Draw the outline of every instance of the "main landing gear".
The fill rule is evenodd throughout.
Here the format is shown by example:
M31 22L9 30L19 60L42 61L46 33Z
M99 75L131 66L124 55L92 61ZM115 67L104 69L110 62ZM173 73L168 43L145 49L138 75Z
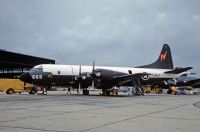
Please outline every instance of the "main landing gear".
M143 87L137 87L137 85L133 91L133 95L135 95L140 96L140 95L144 96L144 91Z
M83 89L83 95L89 95L89 90L85 89Z
M140 80L136 79L138 80L133 80L132 84L133 82L133 87L135 87L134 91L133 89L133 94L139 96L141 95L144 96L144 90L141 84Z

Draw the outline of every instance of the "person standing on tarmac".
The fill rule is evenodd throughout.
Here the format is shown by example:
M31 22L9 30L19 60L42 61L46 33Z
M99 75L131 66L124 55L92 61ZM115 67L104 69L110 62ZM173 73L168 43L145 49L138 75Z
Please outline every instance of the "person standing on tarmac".
M68 90L67 94L71 94L71 87L68 87Z
M77 88L77 94L81 93L80 92L79 88Z

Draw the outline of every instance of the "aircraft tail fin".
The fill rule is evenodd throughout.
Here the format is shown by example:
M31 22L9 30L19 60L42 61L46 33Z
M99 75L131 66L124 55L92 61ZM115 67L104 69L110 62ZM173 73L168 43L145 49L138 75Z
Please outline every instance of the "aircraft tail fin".
M136 67L139 68L149 68L164 69L174 69L173 64L171 53L171 52L170 48L168 44L164 44L158 58L154 63L147 65Z

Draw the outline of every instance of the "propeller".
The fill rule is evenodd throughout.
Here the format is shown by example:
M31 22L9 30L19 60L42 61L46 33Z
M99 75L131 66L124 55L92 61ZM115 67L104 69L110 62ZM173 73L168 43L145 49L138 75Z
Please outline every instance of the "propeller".
M93 78L95 74L95 62L93 60L93 63L92 73L93 77L92 75ZM92 80L92 87L94 90L94 77Z
M94 69L94 61L93 64L93 68L92 73L84 72L82 74L82 69L80 64L79 71L78 77L77 75L75 78L75 80L78 81L78 90L77 88L78 92L79 93L81 88L83 88L81 86L81 82L87 79L91 79L91 77L92 77L92 81L93 79L94 78L89 74L93 74L95 72ZM94 86L94 81L93 81L92 82L92 86Z
M90 76L94 77L95 73L95 62L93 60L92 72L91 71Z
M77 75L75 78L75 80L78 81L79 86L78 87L78 91L80 91L81 87L81 81L85 80L89 80L88 79L92 81L92 88L96 87L94 86L95 84L95 79L99 77L100 76L100 72L95 71L95 63L93 60L92 71L91 73L85 72L82 73L82 69L80 64L79 71L78 77Z
M93 65L92 72L90 74L91 77L96 78L100 77L100 75L101 73L95 69L95 62L93 60Z
M95 79L96 79L100 76L100 72L97 72L95 69L95 61L93 61L92 72L89 74L87 75L91 77L90 78L92 79L92 88L96 87L94 86L95 84Z
M81 79L80 81L81 77L81 66L80 64L79 71L79 81L78 94L80 92L81 86Z
M79 71L79 75L77 76L75 76L75 80L79 82L78 85L79 85L77 91L78 89L78 94L80 92L81 86L82 75L81 70L81 66L80 64Z

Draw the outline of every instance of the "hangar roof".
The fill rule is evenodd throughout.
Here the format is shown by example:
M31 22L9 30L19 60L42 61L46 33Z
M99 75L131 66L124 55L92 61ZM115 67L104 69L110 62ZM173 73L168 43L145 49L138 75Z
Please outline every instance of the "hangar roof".
M41 64L55 64L55 60L49 59L38 57L27 55L22 54L20 53L16 53L4 50L0 50L0 68L12 69L15 68L31 68L36 65Z

